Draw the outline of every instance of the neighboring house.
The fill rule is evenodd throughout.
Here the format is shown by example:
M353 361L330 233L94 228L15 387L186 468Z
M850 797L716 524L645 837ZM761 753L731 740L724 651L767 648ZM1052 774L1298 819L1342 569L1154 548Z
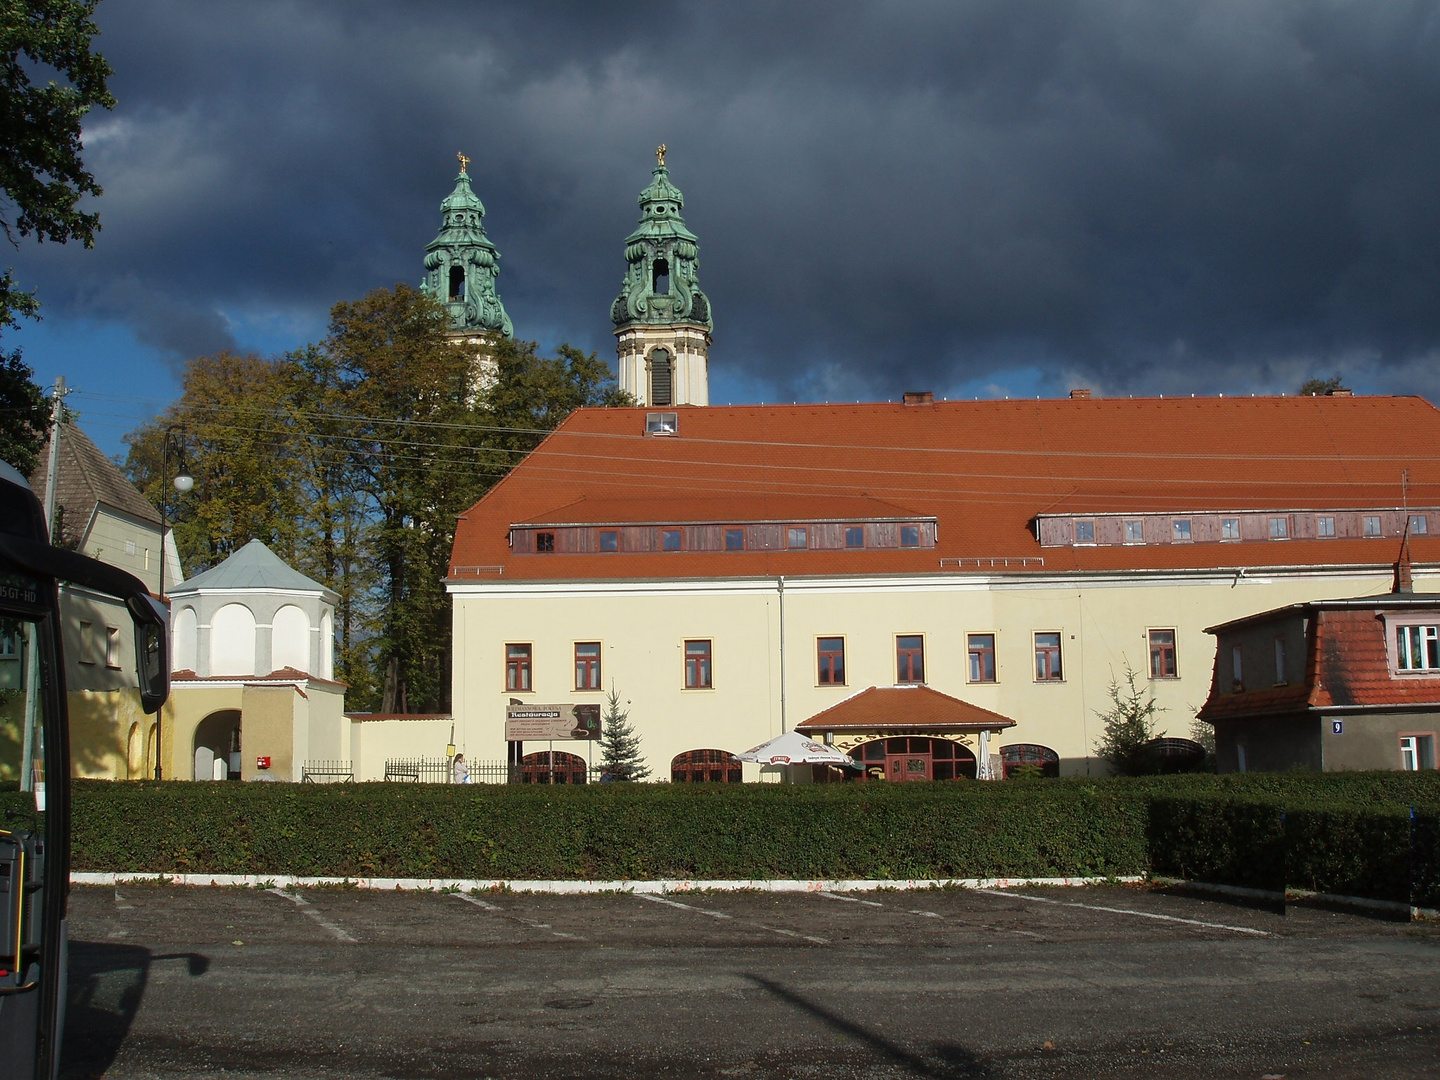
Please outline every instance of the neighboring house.
M1269 771L1300 767L1317 770L1437 768L1436 739L1440 726L1440 594L1411 592L1408 557L1401 557L1392 593L1300 603L1233 620L1209 629L1218 642L1210 695L1198 717L1214 725L1217 762L1221 772Z
M1440 558L1440 462L1424 450L1440 440L1440 411L1418 397L1099 399L1079 390L1066 400L939 402L922 393L891 403L578 410L459 520L447 583L454 605L453 707L457 740L470 760L524 759L551 746L505 742L506 704L596 704L618 689L656 775L764 742L869 686L922 685L1015 722L993 750L1009 771L1023 764L1069 775L1108 771L1093 755L1110 684L1132 666L1159 706L1160 735L1186 736L1211 679L1213 646L1203 629L1286 603L1386 591L1395 544L1407 522L1426 575ZM1408 465L1410 506L1403 508L1400 473ZM1370 452L1382 431L1386 454Z
M248 779L257 776L299 781L306 760L349 758L349 725L344 716L344 684L333 681L333 632L335 593L289 566L259 540L254 539L219 565L169 589L172 626L172 694L166 717L166 777L176 779Z
M153 775L155 719L141 710L134 668L134 643L131 617L119 602L68 583L61 588L62 641L66 662L73 769L77 776L123 779ZM60 427L55 494L55 542L129 572L158 592L162 546L162 517L75 423L67 422ZM50 450L49 441L29 482L43 506L47 499L46 479ZM9 740L0 739L0 776L13 776L19 758L9 753ZM179 564L171 551L167 575L171 581L179 577Z

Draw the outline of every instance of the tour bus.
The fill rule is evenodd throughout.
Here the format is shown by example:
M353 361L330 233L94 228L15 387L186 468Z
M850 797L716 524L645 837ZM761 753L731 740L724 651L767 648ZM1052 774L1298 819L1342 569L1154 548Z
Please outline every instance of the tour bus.
M0 646L8 660L0 687L0 735L18 741L20 793L0 793L0 1074L6 1077L51 1080L58 1074L66 995L67 930L66 920L69 877L70 799L66 671L62 649L60 586L66 582L123 603L135 627L135 674L143 710L156 713L169 694L168 639L164 609L137 578L105 563L50 545L42 507L19 471L0 461Z

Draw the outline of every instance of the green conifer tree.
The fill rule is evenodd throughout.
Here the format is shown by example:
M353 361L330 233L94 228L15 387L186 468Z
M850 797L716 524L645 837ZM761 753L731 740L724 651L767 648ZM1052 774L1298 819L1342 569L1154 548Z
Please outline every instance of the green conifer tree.
M646 779L650 774L650 769L645 765L640 750L640 738L634 731L628 719L628 709L622 710L618 692L612 684L612 689L607 696L601 736L601 767L614 781L636 781Z
M1137 674L1127 663L1124 672L1124 685L1113 677L1106 691L1112 706L1105 711L1097 714L1103 723L1103 731L1095 746L1096 755L1107 761L1118 774L1125 775L1141 775L1156 771L1158 763L1147 744L1154 737L1158 713L1164 710L1147 690L1137 686Z

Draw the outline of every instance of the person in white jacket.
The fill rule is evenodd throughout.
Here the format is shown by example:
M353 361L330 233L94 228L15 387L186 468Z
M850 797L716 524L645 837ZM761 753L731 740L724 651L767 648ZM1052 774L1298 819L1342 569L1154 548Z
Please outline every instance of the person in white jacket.
M470 783L470 775L463 754L457 753L454 758L452 764L452 781L457 784L465 784Z

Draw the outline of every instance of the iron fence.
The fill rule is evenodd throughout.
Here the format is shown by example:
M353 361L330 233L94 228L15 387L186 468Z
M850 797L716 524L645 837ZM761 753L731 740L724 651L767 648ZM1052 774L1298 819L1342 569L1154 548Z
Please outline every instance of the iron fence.
M600 782L603 768L583 764L566 767L557 760L553 768L548 761L518 765L495 760L466 762L470 784L536 783L541 784L579 784ZM418 758L386 759L384 778L387 782L426 783L453 783L453 766L450 758Z
M305 761L302 767L302 783L347 783L355 781L352 764L349 760L334 760L319 759Z
M419 757L413 758L387 759L385 763L384 781L391 782L432 783L449 783L452 779L452 769L450 759L446 757L432 758Z

